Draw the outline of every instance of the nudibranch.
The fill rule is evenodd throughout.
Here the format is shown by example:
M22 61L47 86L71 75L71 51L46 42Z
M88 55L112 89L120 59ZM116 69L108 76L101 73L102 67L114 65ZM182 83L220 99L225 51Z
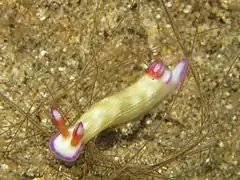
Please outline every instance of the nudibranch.
M182 82L187 71L188 63L186 59L182 59L172 71L167 69L164 64L158 61L153 61L147 69L145 74L136 82L132 85L121 91L111 96L107 97L96 103L87 111L83 114L73 127L68 129L60 112L54 107L51 110L53 121L55 125L60 132L51 138L50 142L50 149L57 157L65 161L74 161L78 158L86 143L91 139L96 136L102 131L107 128L110 127L127 122L147 113L156 105L168 94L174 91Z

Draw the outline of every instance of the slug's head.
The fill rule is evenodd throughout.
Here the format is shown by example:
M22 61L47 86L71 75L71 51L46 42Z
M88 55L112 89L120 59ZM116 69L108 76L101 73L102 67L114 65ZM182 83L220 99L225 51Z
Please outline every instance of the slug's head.
M184 57L175 67L172 71L168 70L161 62L157 61L153 61L146 71L147 74L154 79L162 79L165 84L168 85L173 85L176 89L181 84L186 74L188 67L188 63L186 59Z
M153 61L147 69L146 72L147 74L155 79L157 79L161 78L161 77L163 74L165 70L165 68L164 64L159 61L155 61L157 60Z
M79 122L73 129L67 129L65 122L61 114L56 108L52 107L51 109L51 113L54 125L56 126L59 131L59 133L52 137L50 141L50 148L53 153L59 158L65 161L75 161L79 156L84 146L83 138L84 132L83 122Z
M176 88L180 86L181 82L182 83L187 72L188 67L188 63L186 59L184 57L175 67L172 71L171 74L172 74L171 83L174 84L174 85Z

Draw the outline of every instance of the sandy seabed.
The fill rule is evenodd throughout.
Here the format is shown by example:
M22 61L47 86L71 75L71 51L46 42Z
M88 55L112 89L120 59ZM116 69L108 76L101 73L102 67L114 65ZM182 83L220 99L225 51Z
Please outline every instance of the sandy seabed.
M0 143L0 169L1 179L145 179L239 179L240 147L240 63L239 59L240 45L240 3L236 0L190 1L175 0L171 1L124 0L120 1L103 1L69 0L62 1L44 0L2 0L0 4ZM51 105L57 106L71 125L95 102L126 87L136 81L144 72L142 65L150 63L152 59L161 59L165 65L171 68L185 56L190 65L183 84L179 90L167 98L144 117L120 127L107 130L87 144L79 159L73 163L64 163L53 156L49 149L49 140L56 132L49 113Z

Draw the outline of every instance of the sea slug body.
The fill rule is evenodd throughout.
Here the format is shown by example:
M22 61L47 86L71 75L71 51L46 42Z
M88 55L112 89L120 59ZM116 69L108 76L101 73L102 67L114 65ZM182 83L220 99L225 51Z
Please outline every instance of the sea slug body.
M60 133L52 137L50 141L50 148L57 157L65 161L75 161L79 156L85 144L91 139L99 134L100 132L109 127L124 123L147 113L156 105L168 94L172 93L182 82L187 71L188 63L186 59L182 59L171 72L160 61L153 61L146 71L146 72L137 82L123 90L111 96L107 97L93 105L90 109L83 114L75 125L68 130L61 115L56 108L52 108L52 114L53 120Z

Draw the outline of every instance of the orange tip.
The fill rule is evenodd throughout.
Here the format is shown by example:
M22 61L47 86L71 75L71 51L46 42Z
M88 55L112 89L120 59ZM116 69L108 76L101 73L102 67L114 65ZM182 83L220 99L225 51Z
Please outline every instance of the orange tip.
M73 146L77 146L82 138L84 134L84 129L83 124L84 123L80 122L75 127L72 133L71 145Z
M57 108L53 107L51 107L51 113L54 125L55 125L60 132L60 134L64 137L68 137L69 133L67 128L65 124L65 120L63 118L61 114L58 110Z

